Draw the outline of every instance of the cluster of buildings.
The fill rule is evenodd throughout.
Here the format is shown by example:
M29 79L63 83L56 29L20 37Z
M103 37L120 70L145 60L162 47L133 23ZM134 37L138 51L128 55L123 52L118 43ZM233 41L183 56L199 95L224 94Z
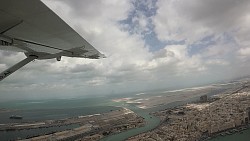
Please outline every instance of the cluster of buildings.
M131 141L141 140L141 141L145 140L169 141L194 141L203 139L216 134L220 133L229 129L233 129L250 123L250 93L246 92L242 92L240 93L219 95L221 96L216 101L210 102L207 101L207 97L205 96L201 98L202 102L198 103L189 104L170 109L167 109L153 114L161 118L162 124L158 127L152 131L138 135L129 139Z

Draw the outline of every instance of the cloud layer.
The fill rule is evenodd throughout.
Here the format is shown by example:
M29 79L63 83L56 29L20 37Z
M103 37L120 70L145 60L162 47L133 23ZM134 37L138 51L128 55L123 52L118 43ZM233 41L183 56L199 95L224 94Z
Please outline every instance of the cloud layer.
M155 89L177 88L216 82L248 75L250 48L249 46L250 42L250 14L249 7L250 2L246 0L235 1L231 0L191 0L187 1L183 0L143 0L139 2L134 0L121 1L117 0L108 0L96 1L98 0L74 1L55 1L45 0L44 3L52 9L64 20L96 48L107 56L107 59L95 60L68 58L64 57L59 63L54 60L35 61L29 64L9 77L1 83L0 87L1 99L21 98L72 97L86 95L118 93L123 93ZM3 70L25 57L20 53L16 53L1 51L0 69Z

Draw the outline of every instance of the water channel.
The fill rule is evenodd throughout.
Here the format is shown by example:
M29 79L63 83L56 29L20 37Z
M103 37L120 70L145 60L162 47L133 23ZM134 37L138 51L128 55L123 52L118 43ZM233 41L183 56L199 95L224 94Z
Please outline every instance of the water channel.
M107 137L100 140L101 141L122 141L132 136L134 136L141 133L151 130L158 126L160 122L160 119L156 117L149 114L149 111L137 108L136 106L129 106L125 108L127 108L133 111L137 114L145 119L146 123L147 124L143 127L133 129L123 132L113 135Z

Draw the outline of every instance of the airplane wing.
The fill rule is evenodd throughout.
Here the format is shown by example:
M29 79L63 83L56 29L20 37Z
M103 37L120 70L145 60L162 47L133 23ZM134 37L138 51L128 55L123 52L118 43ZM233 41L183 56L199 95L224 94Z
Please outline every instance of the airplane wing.
M24 52L27 58L33 58L29 60L40 59L46 59L57 58L58 62L61 58L61 56L75 57L95 59L104 58L105 56L98 51L75 31L60 18L51 10L44 4L39 0L1 0L0 7L0 50L9 50L13 51ZM13 73L13 69L5 75L6 71L0 74L0 81L7 76L12 73Z

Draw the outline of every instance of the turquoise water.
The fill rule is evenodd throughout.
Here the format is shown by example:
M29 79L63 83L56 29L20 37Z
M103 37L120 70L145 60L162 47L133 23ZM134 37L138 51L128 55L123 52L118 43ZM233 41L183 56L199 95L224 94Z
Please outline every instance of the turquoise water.
M111 110L115 110L120 108L112 106L111 107L112 103L110 100L103 98L90 98L86 99L81 99L59 100L52 100L30 101L16 101L10 102L0 103L0 108L9 109L14 111L6 112L0 112L0 124L3 123L21 122L34 121L38 121L55 119L59 119L78 116L83 115L87 115L101 113L108 112ZM12 115L19 115L23 116L23 120L17 120L13 121L8 118Z
M140 116L142 116L145 120L146 121L146 125L143 127L133 129L123 132L113 135L107 137L100 140L101 141L122 141L132 136L134 136L140 133L148 131L152 129L153 129L159 125L160 121L160 119L154 116L148 114L150 113L146 110L143 110L138 108L134 106L127 106L125 107L133 111Z
M250 141L250 129L248 129L243 131L241 132L243 133L238 133L231 135L223 136L219 136L215 138L208 140L209 141L238 141L236 140L241 141Z
M123 107L125 107L133 111L140 116L141 116L145 119L146 123L147 124L143 127L133 129L126 131L113 135L111 135L107 137L100 140L101 141L121 141L125 140L130 137L137 135L141 133L149 131L157 127L160 123L160 119L148 113L152 112L168 108L173 107L186 103L188 101L175 101L177 102L173 102L166 105L164 105L157 107L149 109L141 109L132 104L128 104L120 102L115 103L113 104L119 105Z

